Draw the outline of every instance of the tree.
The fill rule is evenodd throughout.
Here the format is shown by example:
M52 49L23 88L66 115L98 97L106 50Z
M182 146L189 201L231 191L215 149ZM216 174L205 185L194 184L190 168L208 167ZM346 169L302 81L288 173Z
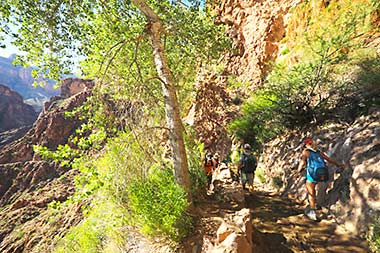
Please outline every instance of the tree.
M192 200L191 191L190 179L186 153L182 131L183 128L180 113L179 105L177 97L172 74L168 65L167 58L165 54L165 50L162 44L161 39L162 25L158 16L144 0L131 0L145 15L148 21L148 28L153 50L154 60L161 83L164 96L167 125L169 129L169 133L173 155L172 154L176 181L185 188L187 193L189 202Z
M16 60L23 65L36 67L33 73L35 77L49 78L60 80L63 74L69 73L74 59L79 55L84 57L81 67L85 76L89 78L97 78L105 86L100 88L113 98L122 96L119 87L123 86L123 94L128 93L128 98L142 98L147 103L146 96L153 96L154 98L147 107L152 106L147 114L156 117L159 106L164 104L167 127L171 143L172 157L176 181L184 187L191 201L189 174L182 132L182 126L179 101L176 93L178 88L185 85L185 91L190 93L194 88L187 85L195 75L194 67L199 61L216 59L229 41L222 37L217 37L222 28L216 28L206 11L200 11L198 0L188 1L194 4L185 7L183 3L168 0L160 1L128 1L112 0L108 1L96 0L73 1L69 0L23 1L2 0L0 6L0 36L7 34L13 37L15 46L28 53ZM164 97L163 101L157 96L160 85ZM150 50L145 35L148 30L151 45ZM16 31L10 27L15 27Z

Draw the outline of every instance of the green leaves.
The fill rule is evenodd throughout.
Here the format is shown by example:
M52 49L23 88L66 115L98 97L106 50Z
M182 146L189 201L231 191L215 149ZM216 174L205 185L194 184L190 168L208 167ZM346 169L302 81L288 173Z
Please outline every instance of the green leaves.
M135 220L142 228L142 232L148 235L156 235L163 234L176 241L181 239L184 237L191 227L190 218L185 215L185 212L188 206L186 199L184 190L180 188L180 186L174 183L173 175L171 170L166 170L156 169L146 178L139 180L135 180L127 189L130 207L133 211L133 216Z

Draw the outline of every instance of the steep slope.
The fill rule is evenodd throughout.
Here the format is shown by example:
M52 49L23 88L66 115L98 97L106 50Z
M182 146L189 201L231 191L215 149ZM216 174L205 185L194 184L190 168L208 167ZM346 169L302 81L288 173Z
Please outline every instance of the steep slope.
M285 34L287 23L286 17L290 8L300 2L299 0L289 0L277 1L273 0L261 1L248 1L229 0L217 2L212 6L219 24L226 24L228 28L227 34L233 42L232 52L225 55L221 61L222 71L212 71L206 70L200 73L197 84L197 94L193 104L188 113L185 122L195 127L197 137L204 143L206 148L213 152L220 152L224 158L236 143L229 135L227 125L240 114L240 106L243 100L263 82L263 76L268 69L267 63L276 59L278 55L280 41Z
M62 208L61 212L53 208L48 208L48 205L57 201L65 201L74 191L73 179L77 172L61 166L57 163L41 160L33 150L33 145L39 144L54 149L60 144L66 143L68 138L79 125L79 121L65 117L65 113L82 104L91 93L92 82L73 79L66 79L63 85L66 91L63 97L56 97L45 104L45 108L32 129L27 132L25 136L4 146L0 153L0 252L47 252L55 235L65 233L68 227L78 223L81 219L81 204L75 203Z
M14 128L18 128L24 126L33 124L36 119L38 115L31 106L24 103L21 95L5 86L0 84L0 132L2 132Z

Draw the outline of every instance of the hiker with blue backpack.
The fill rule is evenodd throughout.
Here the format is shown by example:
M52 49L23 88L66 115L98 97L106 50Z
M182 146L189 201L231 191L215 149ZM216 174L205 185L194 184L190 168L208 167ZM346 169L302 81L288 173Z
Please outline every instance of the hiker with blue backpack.
M310 138L304 139L305 148L302 153L301 160L298 167L298 172L301 172L306 165L306 186L308 194L308 197L310 208L305 210L305 214L312 220L318 220L316 212L316 186L318 182L327 182L329 179L329 173L326 161L333 164L339 168L343 168L345 166L343 164L339 163L328 156L323 152L317 149L315 142Z
M256 158L252 153L250 144L246 143L243 147L243 152L240 156L240 159L238 165L238 170L240 173L240 179L242 186L244 190L247 189L246 185L248 184L248 190L253 193L253 188L254 174L257 166L257 162Z

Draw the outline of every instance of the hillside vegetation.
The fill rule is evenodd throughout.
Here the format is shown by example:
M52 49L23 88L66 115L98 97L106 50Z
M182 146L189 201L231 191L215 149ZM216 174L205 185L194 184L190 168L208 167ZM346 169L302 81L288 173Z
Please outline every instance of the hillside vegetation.
M260 167L266 187L292 195L298 192L289 188L289 182L300 178L291 174L291 167L282 166L289 174L271 170L270 150L282 140L292 140L291 149L297 149L302 138L328 124L339 124L339 138L355 137L343 134L357 132L343 129L342 125L367 124L357 119L364 114L369 122L376 120L380 101L380 43L379 39L380 5L376 0L362 1L302 1L288 9L283 37L277 42L278 52L273 62L266 62L259 79L252 83L243 81L228 68L235 57L242 57L235 46L240 37L231 35L237 28L231 23L216 25L216 18L211 7L203 1L84 1L76 3L65 1L32 2L7 1L0 7L1 21L18 25L19 33L15 34L16 44L29 53L18 59L20 63L32 64L38 67L34 73L36 77L60 79L68 70L74 55L81 55L81 75L96 82L91 94L82 105L65 113L65 118L81 122L65 143L48 146L41 142L33 146L34 158L57 163L63 170L74 171L69 181L75 183L75 192L63 200L55 199L46 204L52 218L43 222L51 224L65 216L65 211L74 206L80 206L81 222L74 222L64 231L41 243L31 242L28 249L56 252L124 252L136 246L141 250L149 248L149 243L136 243L142 235L167 246L167 252L179 249L181 242L193 234L197 225L194 212L198 200L204 198L207 179L202 170L202 159L206 149L221 151L227 163L235 159L229 155L239 150L241 143L252 143L258 156L262 154ZM378 223L375 214L360 224L374 251L379 250ZM176 115L185 118L188 108L193 108L195 113L203 113L203 120L194 124L173 124ZM277 157L280 165L285 163L287 150L283 148ZM11 238L22 237L23 231L21 226L13 229ZM224 5L235 1L214 1L213 5ZM184 145L186 153L182 154L174 147ZM221 132L205 133L217 125ZM346 140L331 141L341 148ZM374 166L379 163L378 156L371 156ZM371 148L376 149L375 137L371 138ZM0 32L9 32L9 26L5 25ZM163 29L153 30L158 21ZM146 13L159 15L159 21ZM63 106L67 103L63 100L55 103ZM225 136L225 140L218 142L218 136ZM187 174L190 180L189 186L184 179ZM212 105L211 101L218 105L218 112ZM356 165L349 168L352 175ZM214 143L228 143L223 146ZM175 135L177 129L181 135Z

